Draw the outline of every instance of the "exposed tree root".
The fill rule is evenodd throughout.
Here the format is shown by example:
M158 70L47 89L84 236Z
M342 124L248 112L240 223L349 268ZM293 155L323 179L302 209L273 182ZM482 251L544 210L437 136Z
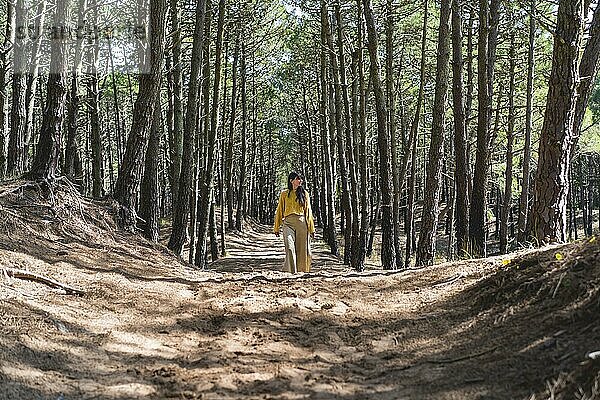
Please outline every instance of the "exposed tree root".
M86 292L72 287L40 274L35 273L28 271L18 269L8 268L4 268L3 271L6 275L13 278L34 281L46 284L46 285L64 290L68 294L73 294L82 296Z

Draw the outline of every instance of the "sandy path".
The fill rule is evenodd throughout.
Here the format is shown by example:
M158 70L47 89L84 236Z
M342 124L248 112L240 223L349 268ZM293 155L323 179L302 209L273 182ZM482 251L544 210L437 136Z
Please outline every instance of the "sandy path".
M314 274L294 276L279 271L283 258L282 244L265 228L257 228L243 235L229 237L228 256L212 264L204 273L176 263L170 255L154 249L149 244L119 236L97 245L74 240L43 239L24 245L1 243L0 263L7 266L19 265L54 276L88 291L84 297L69 296L36 283L17 280L2 280L0 313L3 323L0 338L0 399L256 399L334 398L339 399L492 399L527 398L533 389L544 386L535 367L546 359L529 351L536 346L530 334L510 328L529 323L529 314L507 309L502 321L497 314L470 306L478 285L502 263L496 259L441 265L424 270L393 273L371 270L359 275L339 264L324 248L316 245Z

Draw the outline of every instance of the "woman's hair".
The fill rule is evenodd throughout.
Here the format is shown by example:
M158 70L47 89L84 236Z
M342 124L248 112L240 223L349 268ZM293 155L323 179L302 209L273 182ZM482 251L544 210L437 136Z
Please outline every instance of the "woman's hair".
M304 189L303 186L299 186L296 190L296 197L297 201L300 205L305 206L306 200L306 194ZM299 178L303 179L303 176L298 173L294 171L292 171L288 176L287 184L288 188L288 197L293 189L293 187L291 181L299 177Z

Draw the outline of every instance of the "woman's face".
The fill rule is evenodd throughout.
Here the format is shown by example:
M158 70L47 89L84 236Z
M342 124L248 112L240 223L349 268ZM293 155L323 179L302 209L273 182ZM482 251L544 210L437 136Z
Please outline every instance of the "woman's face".
M293 190L296 190L300 185L301 187L302 182L303 182L301 177L298 176L292 180L291 181Z

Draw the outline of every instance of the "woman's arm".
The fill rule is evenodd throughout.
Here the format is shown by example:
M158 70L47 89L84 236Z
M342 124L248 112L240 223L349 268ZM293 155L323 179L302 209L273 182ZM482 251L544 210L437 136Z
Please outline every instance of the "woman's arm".
M275 233L279 233L281 225L282 225L284 216L285 206L285 198L284 193L283 191L280 195L278 204L276 212L274 218L274 225L273 232Z

